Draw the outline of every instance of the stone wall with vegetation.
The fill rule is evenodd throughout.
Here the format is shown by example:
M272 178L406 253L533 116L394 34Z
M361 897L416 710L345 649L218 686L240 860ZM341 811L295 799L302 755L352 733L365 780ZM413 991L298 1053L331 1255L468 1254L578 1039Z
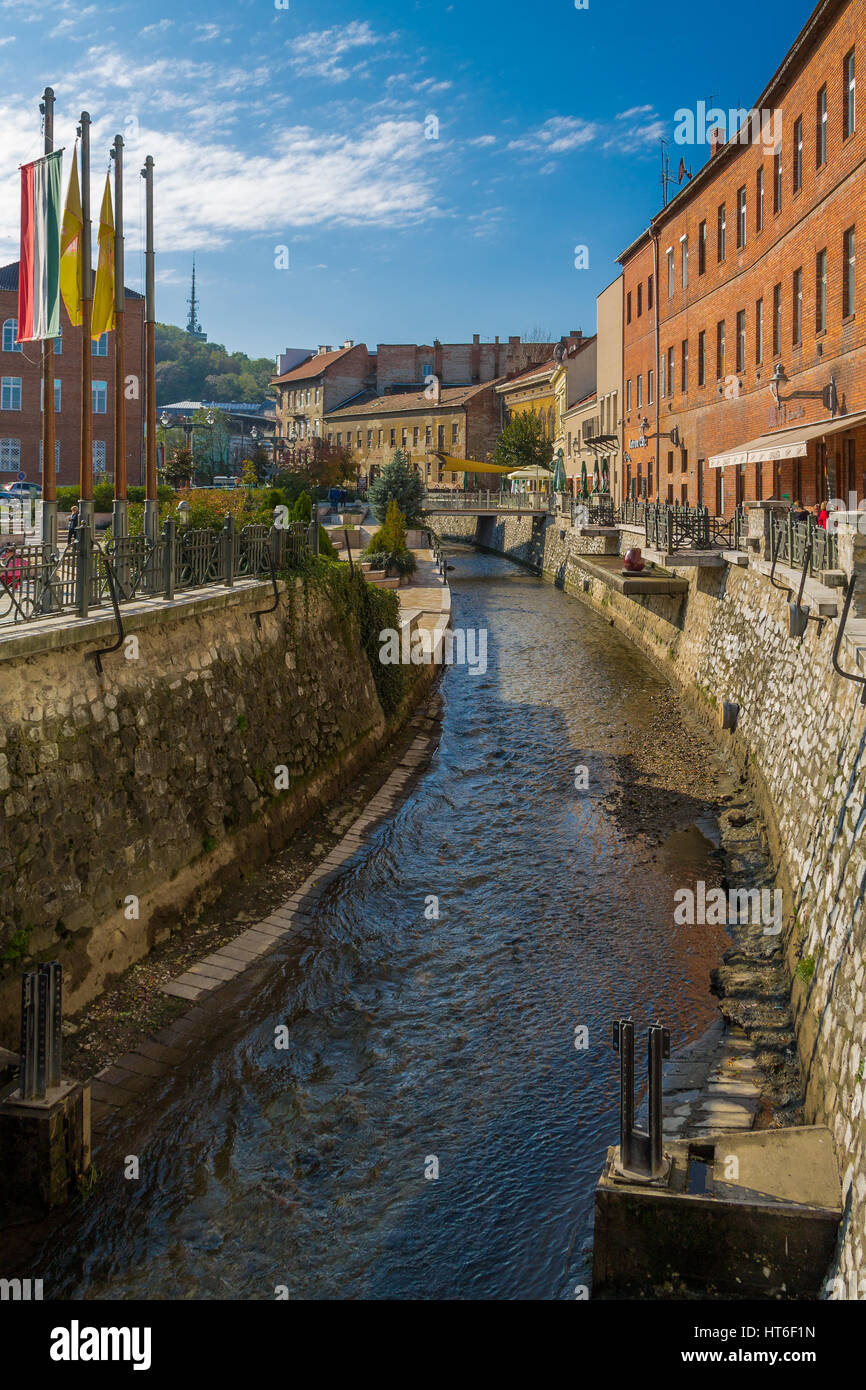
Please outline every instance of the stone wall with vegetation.
M525 561L596 610L633 639L685 690L745 773L767 822L785 904L785 945L801 1066L806 1088L806 1119L829 1127L834 1137L846 1206L836 1275L844 1281L843 1297L866 1296L866 1079L866 708L859 703L859 687L835 675L830 661L839 617L811 623L802 642L788 636L788 595L774 588L754 556L748 564L675 569L690 584L685 596L625 597L581 565L589 540L551 517L535 549L513 529L528 523L508 520L485 543ZM721 730L720 711L725 700L740 706L736 728L731 734ZM843 667L856 670L854 644L843 644ZM458 519L442 529L456 535L469 519ZM636 538L623 535L622 549Z
M164 936L188 912L240 870L260 862L374 755L409 696L400 683L410 675L369 659L379 627L396 621L396 596L336 575L284 583L280 608L256 623L252 615L272 602L270 586L258 585L125 613L127 639L122 650L104 656L102 677L89 654L116 637L111 619L3 638L0 652L0 1044L17 1047L19 976L24 963L59 958L65 967L67 1008L78 1007ZM429 679L428 668L412 668L415 681Z

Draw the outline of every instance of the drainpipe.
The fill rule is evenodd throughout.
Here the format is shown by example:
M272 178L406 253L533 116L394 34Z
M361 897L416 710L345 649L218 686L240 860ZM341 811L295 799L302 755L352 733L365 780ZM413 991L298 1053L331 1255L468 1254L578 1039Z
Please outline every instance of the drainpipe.
M652 231L654 268L654 300L655 322L654 330L655 354L654 380L655 384L654 397L656 433L655 452L655 500L658 505L660 501L660 370L659 333L660 299L661 290L659 278L659 242L657 233Z

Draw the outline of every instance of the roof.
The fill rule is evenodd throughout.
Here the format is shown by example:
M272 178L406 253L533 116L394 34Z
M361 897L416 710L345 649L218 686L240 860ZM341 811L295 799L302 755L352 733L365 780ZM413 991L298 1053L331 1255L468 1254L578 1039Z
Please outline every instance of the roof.
M552 376L557 367L562 364L556 359L552 358L545 362L539 364L503 381L497 386L497 390L501 392L509 389L519 384L527 384L535 378L541 379L546 376Z
M286 373L271 379L271 384L282 384L313 379L321 374L342 357L354 350L354 346L364 346L355 344L350 348L344 348L328 353L315 354L306 362Z
M12 291L17 292L19 276L19 262L16 261L0 267L0 291ZM124 290L125 298L141 300L145 297L143 295L125 285ZM95 276L96 267L92 269Z
M397 393L378 396L369 401L327 412L325 417L328 422L341 419L384 414L399 415L461 406L476 395L488 389L496 383L489 381L475 385L441 389L438 402L430 398L425 390Z

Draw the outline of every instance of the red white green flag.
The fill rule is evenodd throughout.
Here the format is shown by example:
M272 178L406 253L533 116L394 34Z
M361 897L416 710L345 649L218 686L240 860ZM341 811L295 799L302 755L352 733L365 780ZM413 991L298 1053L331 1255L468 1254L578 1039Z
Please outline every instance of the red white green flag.
M61 170L62 152L58 150L21 167L21 233L18 300L18 342L56 337L60 329L60 285Z

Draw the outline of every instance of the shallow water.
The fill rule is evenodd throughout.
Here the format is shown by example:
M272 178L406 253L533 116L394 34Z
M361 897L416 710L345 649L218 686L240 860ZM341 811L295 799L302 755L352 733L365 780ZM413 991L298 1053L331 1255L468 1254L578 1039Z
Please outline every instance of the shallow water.
M267 987L188 1070L157 1091L134 1140L141 1176L123 1179L122 1154L101 1156L102 1180L93 1198L63 1219L37 1263L49 1297L272 1298L280 1285L294 1298L563 1298L588 1281L593 1192L607 1145L617 1138L618 1061L610 1046L612 1020L631 1012L640 1028L657 1016L670 1025L674 1046L698 1036L716 1016L707 976L727 940L719 929L673 926L673 890L702 878L717 882L716 835L706 804L668 778L668 822L650 836L640 809L629 817L617 808L631 766L624 745L649 722L653 695L671 696L659 674L595 613L503 560L462 550L453 553L454 627L488 628L488 671L481 676L456 666L444 675L442 739L437 755L401 809L322 901L315 927L274 963ZM574 768L588 768L588 790L574 790ZM279 1024L288 1024L288 1048L273 1045ZM588 1048L575 1048L576 1026L588 1028ZM439 920L424 915L432 894L438 899ZM683 741L697 736L684 715Z

